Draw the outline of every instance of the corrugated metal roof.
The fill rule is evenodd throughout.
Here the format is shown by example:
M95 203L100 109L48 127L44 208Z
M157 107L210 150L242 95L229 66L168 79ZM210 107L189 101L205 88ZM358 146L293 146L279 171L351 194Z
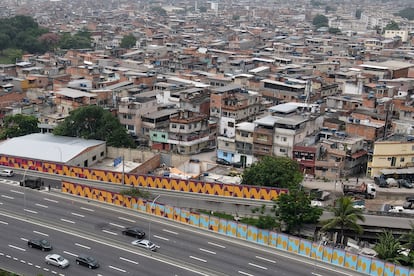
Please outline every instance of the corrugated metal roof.
M35 134L12 138L4 141L0 144L0 154L4 155L20 157L31 159L41 160L60 163L65 163L77 156L87 149L99 145L106 143L105 141L95 140L88 140L80 138L61 136L56 136L52 134L35 133Z

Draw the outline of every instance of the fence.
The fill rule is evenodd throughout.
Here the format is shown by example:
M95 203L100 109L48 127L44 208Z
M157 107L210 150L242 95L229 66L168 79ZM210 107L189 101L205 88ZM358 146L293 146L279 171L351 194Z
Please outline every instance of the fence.
M186 209L158 203L155 202L151 211L151 201L122 195L118 193L113 192L81 185L64 181L62 183L62 192L67 193L124 207L137 210L191 225L204 229L253 242L289 252L350 269L369 275L376 276L414 276L414 270L383 261L378 259L348 252L342 249L323 245L304 239L272 231L260 229L256 227L230 220L215 217L212 215L202 214Z

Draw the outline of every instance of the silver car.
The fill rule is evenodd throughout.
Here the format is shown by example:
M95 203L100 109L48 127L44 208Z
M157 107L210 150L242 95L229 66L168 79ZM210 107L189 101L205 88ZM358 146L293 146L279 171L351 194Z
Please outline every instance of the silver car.
M140 240L136 240L131 242L132 244L143 248L148 249L152 251L156 251L159 247L160 248L158 245L156 245L150 241L146 239L142 239Z
M69 266L69 261L61 256L62 255L56 254L50 254L45 257L45 261L48 265L49 264L62 268L65 268Z

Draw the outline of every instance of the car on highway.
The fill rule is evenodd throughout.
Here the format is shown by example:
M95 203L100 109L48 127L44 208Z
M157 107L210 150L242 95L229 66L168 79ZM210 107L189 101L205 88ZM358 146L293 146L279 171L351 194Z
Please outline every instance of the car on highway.
M14 171L9 169L4 169L0 171L0 176L5 177L10 177L14 176Z
M31 239L27 241L29 248L34 248L39 249L43 251L49 251L53 249L53 248L49 241L45 239Z
M45 262L48 264L56 266L61 268L65 268L69 266L69 260L66 259L61 256L62 255L56 254L50 254L45 257Z
M217 158L216 162L217 164L229 166L233 164L232 163L226 160L221 158Z
M123 230L122 229L122 234L125 235L134 237L138 239L143 239L145 236L145 232L139 228L137 227L128 227Z
M99 265L98 261L94 258L88 255L84 254L81 254L76 257L76 263L79 265L85 266L89 268L90 269L95 269L99 267Z
M150 241L146 239L142 239L140 240L136 240L131 242L131 244L153 251L157 251L156 250L161 247L157 245L156 245Z

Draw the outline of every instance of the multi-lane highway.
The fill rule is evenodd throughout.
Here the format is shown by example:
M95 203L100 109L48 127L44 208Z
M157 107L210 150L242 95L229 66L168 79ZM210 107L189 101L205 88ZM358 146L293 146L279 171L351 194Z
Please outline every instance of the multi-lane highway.
M54 192L40 191L23 188L12 182L0 185L0 229L4 241L0 246L0 263L3 267L24 275L36 275L41 273L45 275L198 275L322 275L358 275L358 274L284 252L234 239L155 217L129 210L59 194ZM61 269L45 264L44 258L47 253L27 247L27 239L35 237L48 239L54 247L52 252L60 254L71 261L69 268ZM151 240L160 246L159 252L151 252L130 245L132 238L121 235L121 230L129 226L139 226L148 233L151 226ZM90 254L100 261L101 267L93 270L75 265L75 256L82 253Z

